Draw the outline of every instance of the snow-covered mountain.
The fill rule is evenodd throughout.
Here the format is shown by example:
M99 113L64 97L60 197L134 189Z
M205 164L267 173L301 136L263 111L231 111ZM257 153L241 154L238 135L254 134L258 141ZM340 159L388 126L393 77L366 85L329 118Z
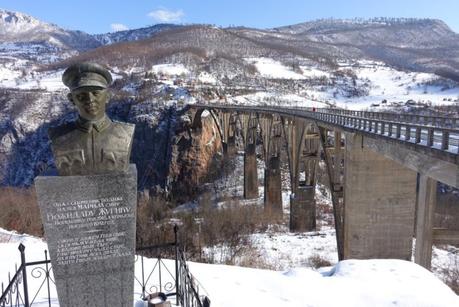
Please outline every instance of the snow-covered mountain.
M61 49L75 49L81 51L96 48L105 45L121 42L141 40L148 38L157 33L166 30L180 27L179 25L169 24L159 24L148 27L117 32L91 35L81 31L66 30L54 24L46 23L26 14L0 9L0 40L4 42L15 43L24 43L31 42L52 45Z
M39 20L31 16L22 13L9 11L0 9L0 39L2 42L17 43L40 43L54 46L63 49L68 49L85 50L98 47L100 44L95 38L88 34L80 31L70 31L62 29L56 25L47 23Z

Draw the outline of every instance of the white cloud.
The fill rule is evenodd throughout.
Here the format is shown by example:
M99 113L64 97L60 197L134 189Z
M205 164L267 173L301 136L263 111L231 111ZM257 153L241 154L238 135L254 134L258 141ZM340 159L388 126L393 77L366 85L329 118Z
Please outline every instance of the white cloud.
M114 23L110 25L112 30L112 31L116 32L121 31L129 30L129 29L126 25L119 23Z
M181 20L184 16L184 12L181 10L173 11L165 9L159 9L148 13L148 16L154 19L155 21L160 22L166 23L175 22L180 22Z

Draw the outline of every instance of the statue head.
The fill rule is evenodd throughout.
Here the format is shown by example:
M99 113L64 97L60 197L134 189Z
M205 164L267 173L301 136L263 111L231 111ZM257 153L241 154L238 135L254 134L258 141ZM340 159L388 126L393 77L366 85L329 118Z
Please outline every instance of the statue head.
M110 72L99 64L84 62L72 65L66 69L62 77L63 82L71 91L67 96L70 101L77 107L80 117L91 121L103 118L105 113L105 107L110 97L107 87L111 84L112 78Z

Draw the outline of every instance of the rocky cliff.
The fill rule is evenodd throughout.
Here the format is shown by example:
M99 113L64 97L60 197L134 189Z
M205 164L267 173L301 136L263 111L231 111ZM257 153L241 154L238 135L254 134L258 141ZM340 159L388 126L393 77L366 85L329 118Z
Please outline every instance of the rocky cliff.
M194 114L188 112L180 117L180 121L176 128L171 148L171 160L168 179L170 180L169 184L174 200L183 201L196 194L202 184L212 179L212 170L217 168L221 160L222 145L217 125L211 115L202 118L202 127L193 127L192 123Z

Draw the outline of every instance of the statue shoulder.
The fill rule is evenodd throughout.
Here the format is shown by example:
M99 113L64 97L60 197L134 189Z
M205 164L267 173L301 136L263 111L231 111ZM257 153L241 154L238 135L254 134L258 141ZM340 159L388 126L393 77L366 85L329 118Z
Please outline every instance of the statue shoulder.
M112 121L114 129L116 129L120 131L124 131L127 134L132 135L135 129L135 125L130 123L116 121L114 120Z
M67 134L72 131L76 129L76 125L75 122L69 122L71 123L66 123L62 125L53 127L50 127L48 130L48 135L51 140L54 140L62 136Z

